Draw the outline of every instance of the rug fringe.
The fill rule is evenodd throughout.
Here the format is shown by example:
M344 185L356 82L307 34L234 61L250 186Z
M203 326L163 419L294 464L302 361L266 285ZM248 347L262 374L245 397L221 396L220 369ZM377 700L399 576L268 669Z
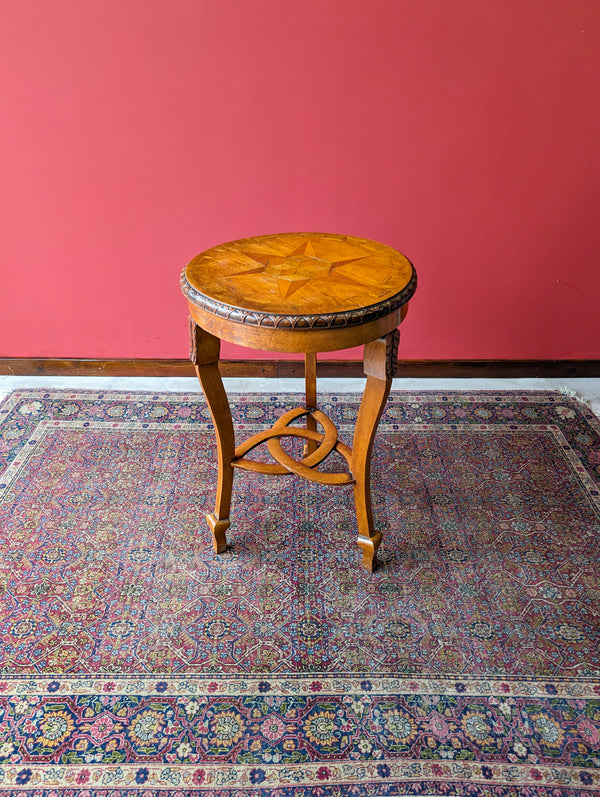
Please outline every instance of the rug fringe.
M591 401L585 397L577 391L567 387L563 385L558 389L561 394L574 399L586 407L591 408Z

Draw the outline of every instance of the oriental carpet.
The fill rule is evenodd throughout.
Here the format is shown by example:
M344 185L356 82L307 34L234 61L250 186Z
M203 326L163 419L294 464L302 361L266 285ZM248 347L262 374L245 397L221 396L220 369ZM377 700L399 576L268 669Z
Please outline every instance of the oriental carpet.
M49 390L14 391L0 406L0 795L96 797L202 795L209 797L318 797L382 795L517 795L563 797L600 792L600 424L587 407L559 393L391 393L372 456L376 526L385 532L377 572L368 575L360 566L351 488L323 488L295 478L236 473L228 553L215 557L203 515L212 509L217 460L210 417L201 395ZM265 427L298 402L294 396L232 396L235 425L241 439ZM319 402L349 443L360 397L327 395Z

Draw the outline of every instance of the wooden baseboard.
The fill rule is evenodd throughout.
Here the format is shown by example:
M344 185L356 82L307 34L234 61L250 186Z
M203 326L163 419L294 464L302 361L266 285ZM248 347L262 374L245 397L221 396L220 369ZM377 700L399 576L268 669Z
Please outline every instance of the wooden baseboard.
M411 378L425 377L438 378L600 378L600 360L399 360L398 377ZM194 377L194 368L187 359L67 359L45 358L0 358L0 375L33 376L103 376L174 377ZM301 360L225 360L220 363L222 376L235 377L289 378L303 376L305 363ZM323 359L318 361L317 372L319 377L363 377L362 364L360 360L331 360Z

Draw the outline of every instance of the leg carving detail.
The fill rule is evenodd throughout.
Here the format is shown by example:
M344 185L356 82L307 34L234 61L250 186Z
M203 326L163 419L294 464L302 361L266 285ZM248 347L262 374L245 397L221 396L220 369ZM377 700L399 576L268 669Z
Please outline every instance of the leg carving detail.
M219 371L218 364L220 349L220 340L198 326L194 321L190 318L190 333L191 339L190 358L193 363L213 420L216 435L218 459L218 474L217 491L214 512L207 515L207 522L212 534L215 553L223 553L227 547L226 532L230 524L229 517L234 473L231 463L235 456L235 440L232 419L228 400Z
M370 485L371 455L378 424L390 391L396 363L399 332L395 330L386 336L365 345L364 350L364 370L367 380L357 419L352 450L352 473L355 480L354 493L359 533L358 544L362 551L363 567L371 573L376 566L376 554L382 539L382 534L374 529Z

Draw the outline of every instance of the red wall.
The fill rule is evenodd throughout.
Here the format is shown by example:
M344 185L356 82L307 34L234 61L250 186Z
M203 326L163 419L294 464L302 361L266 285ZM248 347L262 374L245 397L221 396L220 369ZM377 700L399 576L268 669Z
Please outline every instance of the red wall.
M0 0L0 268L0 356L115 357L184 357L187 353L186 309L178 287L178 271L198 251L232 238L277 231L326 230L379 239L403 251L416 264L421 282L404 328L401 355L408 358L600 358L599 187L600 2L591 0L129 0Z

